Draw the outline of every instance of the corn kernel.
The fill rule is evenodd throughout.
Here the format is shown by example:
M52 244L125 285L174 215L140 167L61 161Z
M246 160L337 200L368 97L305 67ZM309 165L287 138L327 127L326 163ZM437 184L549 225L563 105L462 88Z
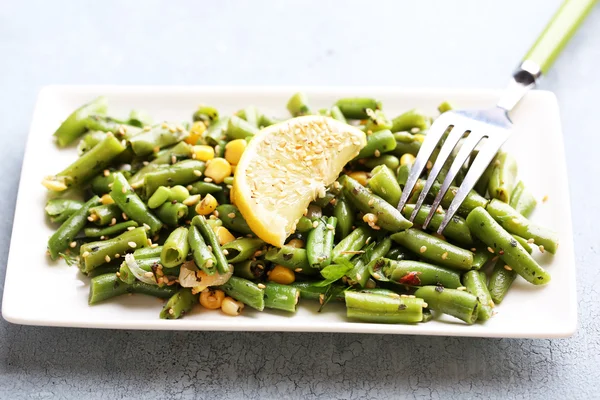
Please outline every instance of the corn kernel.
M218 204L217 200L211 194L207 194L196 206L195 209L196 213L200 215L206 215L210 214L217 208Z
M233 186L230 190L230 203L233 205L235 205L234 196L235 198L234 193L234 188Z
M205 145L195 145L192 149L195 156L195 159L201 161L206 161L211 160L214 158L215 152L214 154L214 150L211 146Z
M184 139L185 142L191 145L196 145L196 144L206 130L206 125L201 121L196 121L198 122L194 122L190 130L189 135L188 137Z
M213 228L213 229L216 234L220 244L224 245L235 240L235 236L226 228L222 226L217 226Z
M233 165L237 165L247 145L247 141L244 139L237 139L235 140L229 141L225 147L225 158L229 163Z
M111 194L104 194L101 198L101 202L103 205L107 205L115 203L114 202L114 201L110 195Z
M400 164L403 165L407 165L411 166L414 164L415 160L415 156L409 153L405 153L401 158L400 160Z
M223 182L225 178L231 176L232 172L231 166L229 162L223 158L214 158L207 165L205 171L205 176L212 179L214 183L219 184Z
M418 134L414 134L413 139L414 137L414 140L421 142L419 143L423 143L425 136L424 134L416 133Z
M222 302L221 306L221 310L226 314L232 316L236 316L240 314L244 307L244 304L238 301L237 301L230 297L225 297Z
M285 267L281 265L276 265L270 272L268 279L270 281L281 284L292 284L295 280L295 274L292 270Z
M368 175L366 172L362 171L356 171L349 174L347 175L350 177L354 179L359 182L362 186L366 186L367 184L368 179Z
M304 248L305 244L305 243L303 240L295 238L295 239L290 240L287 244L289 246L296 248Z
M216 289L212 289L208 288L201 292L200 297L200 304L208 309L217 309L221 308L222 302L225 297L225 293L221 290Z

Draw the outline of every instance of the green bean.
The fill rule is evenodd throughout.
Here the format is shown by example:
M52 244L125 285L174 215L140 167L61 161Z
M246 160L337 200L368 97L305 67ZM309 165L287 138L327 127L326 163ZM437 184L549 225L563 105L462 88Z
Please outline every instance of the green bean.
M385 258L387 258L395 261L410 260L416 260L417 258L405 248L398 246L396 246L391 248L385 256Z
M90 131L83 136L79 142L77 147L78 155L80 156L90 150L103 140L106 138L106 132L100 131Z
M111 224L113 219L116 221L122 219L122 212L120 208L115 204L103 204L90 208L89 213L91 219L93 223L99 226L103 226Z
M488 186L490 182L491 177L495 167L495 162L493 159L486 168L476 183L474 187L475 191L482 196L486 195L488 191ZM472 155L470 159L475 159Z
M396 141L396 146L393 152L393 155L400 157L405 154L411 154L415 156L417 155L420 149L422 144L422 140L414 135L407 132L397 132L393 134Z
M140 225L135 221L129 220L106 227L102 228L96 227L89 227L84 229L85 236L93 238L98 237L107 237L122 233L132 227L137 227Z
M363 289L371 276L368 265L372 261L382 257L389 252L392 242L389 237L385 237L371 250L368 259L365 261L365 257L361 257L354 265L354 266L346 275L349 284L355 286L359 286Z
M341 240L349 235L351 230L354 223L354 213L350 206L349 202L341 195L337 200L334 206L333 211L333 216L337 219L336 230L335 234L337 239ZM301 219L297 225L296 230L301 232L307 224ZM305 226L301 226L301 221L302 223Z
M88 302L90 305L95 304L108 299L128 293L131 289L131 285L129 285L120 280L114 273L109 273L107 274L101 275L94 277L90 280L90 289Z
M114 178L114 173L111 172L107 177L103 173L99 174L90 180L90 188L93 193L99 196L109 193L111 190L111 186L113 182Z
M248 280L234 276L232 276L227 282L219 287L222 290L229 296L261 312L265 308L264 291L258 285Z
M468 271L463 276L463 283L468 292L476 296L479 302L478 313L478 321L486 322L492 315L493 302L488 289L486 280L487 280L485 273L478 271Z
M153 235L161 229L162 223L157 217L152 214L146 205L133 190L125 178L121 173L115 173L114 178L113 185L110 193L112 198L119 207L129 218L134 220L141 225L145 224L150 227L150 234Z
M259 128L260 120L260 114L255 106L249 106L239 111L235 114L250 124L253 128Z
M423 300L419 298L410 298L392 297L385 295L345 291L345 298L348 318L366 322L383 323L414 323L422 321L424 304Z
M345 118L350 119L367 119L369 116L366 109L376 110L380 110L382 106L380 102L374 99L370 98L344 98L337 101L335 105L340 109Z
M266 267L264 261L260 260L247 260L234 264L234 275L245 279L254 280L258 279L264 276Z
M229 230L237 232L244 235L253 234L252 230L250 228L239 210L236 206L229 204L222 204L217 207L216 210L224 226Z
M200 232L197 227L192 225L189 229L188 236L189 249L191 250L192 256L197 267L203 271L208 275L213 275L216 270L216 259L210 248L206 244Z
M156 285L149 284L136 280L131 286L130 293L141 294L152 296L158 298L164 299L168 299L176 293L178 289L176 286L172 285L171 286L165 285L160 286Z
M108 116L100 115L92 115L85 119L86 128L90 131L95 131L110 132L120 139L132 137L142 132L142 131L139 127L131 126L126 122Z
M210 124L203 134L202 139L203 142L211 146L215 146L219 144L220 140L225 137L225 132L227 129L229 120L229 116L224 118L220 118Z
M473 243L473 239L465 220L458 216L454 216L444 230L444 236L464 246L471 246ZM440 213L436 212L433 217L428 226L427 229L431 231L437 231L445 217L445 212ZM423 205L418 212L413 222L416 226L421 226L424 222L430 211L431 207ZM408 219L414 210L415 204L408 204L403 208L402 213Z
M511 235L518 241L529 254L531 254L533 253L533 249L530 243L525 239L517 235L513 235L515 234Z
M446 267L463 270L470 270L473 262L473 254L469 251L446 242L438 238L421 231L414 229L409 229L404 231L393 234L391 237L397 243L418 255L424 259Z
M516 161L510 154L501 151L496 157L494 161L494 167L492 171L488 185L488 189L490 196L506 203L509 203L512 191L515 185L518 169Z
M148 258L137 260L136 261L137 264L143 271L155 273L158 266L161 262L160 256L153 258ZM131 271L127 263L125 261L121 263L119 270L119 278L124 282L129 284L133 284L136 280L136 278Z
M399 166L397 177L398 177L398 182L400 185L402 189L403 189L406 184L408 177L410 174L411 169L411 165L407 164Z
M440 113L441 114L454 109L453 105L447 101L443 101L437 108Z
M419 110L413 109L404 113L397 117L392 120L392 132L407 131L412 132L413 129L417 129L420 131L426 130L430 127L431 119Z
M308 218L305 216L301 216L296 225L296 232L302 233L306 233L310 231L312 228L312 221ZM336 229L339 225L339 223L336 227Z
M473 254L473 263L471 269L475 270L479 270L484 267L487 263L492 257L493 255L486 247L481 245L477 245Z
M229 267L228 262L222 250L218 239L215 233L208 223L205 217L200 215L197 215L192 219L191 224L199 228L201 233L204 238L212 248L213 253L215 256L217 263L217 271L221 274L225 274L229 271Z
M384 153L392 151L396 148L396 141L390 130L386 129L375 132L367 136L367 142L366 146L362 148L356 158L357 159L367 158L383 154Z
M85 121L88 116L94 114L105 114L107 110L107 97L101 96L82 106L69 115L55 132L54 136L59 147L65 147L74 141L86 131Z
M170 126L165 123L155 125L149 130L139 134L129 139L129 142L134 152L138 156L144 156L156 152L160 149L177 143L189 136L188 132L180 126L173 124Z
M555 254L558 247L558 234L555 232L530 222L527 218L520 214L509 205L498 200L494 199L486 207L487 212L508 232L522 237L528 239L534 239L535 244L541 246L540 248L553 254Z
M369 118L365 126L365 130L368 134L369 131L374 132L385 130L390 130L393 126L392 122L381 109L369 112ZM394 147L395 149L395 142Z
M189 252L188 235L188 229L185 227L179 227L171 232L168 238L165 242L161 254L161 261L164 267L171 268L177 266L184 262Z
M146 112L142 110L137 110L135 109L130 111L129 116L128 123L133 126L141 128L152 125L153 121L152 117Z
M455 289L461 286L460 275L458 272L452 270L427 263L416 261L396 261L385 258L379 258L370 262L367 270L372 271L371 275L376 279L384 282L388 280L400 284L411 286L417 286L436 285L448 288Z
M112 262L104 265L100 267L96 268L86 275L87 277L92 278L93 278L100 275L111 274L117 274L115 273L119 271L119 260L115 260L118 262Z
M486 207L489 201L476 192L471 190L460 206L457 211L458 214L464 217L468 216L471 211L477 207ZM458 191L458 188L451 185L449 189L442 199L441 205L444 209L448 209ZM428 194L431 198L437 196L441 186L438 182L435 182Z
M317 220L318 224L308 234L306 245L308 262L312 267L321 269L331 264L333 244L335 232L335 227L337 223L337 219L334 217L329 217L326 221L324 218Z
M288 102L286 107L292 116L295 117L311 114L310 106L309 108L308 104L308 100L306 94L301 92L298 92L291 97Z
M529 218L531 214L534 210L537 204L535 197L531 194L522 181L519 181L513 190L510 200L510 206L526 218Z
M232 241L222 246L228 262L233 264L241 262L247 260L252 257L259 249L265 245L265 242L260 239L256 238L241 238Z
M373 214L377 217L375 224L384 229L394 232L410 228L413 224L404 218L400 212L394 207L381 198L370 193L360 183L344 174L339 180L343 187L345 197L351 201L355 207L364 212Z
M228 140L240 139L244 139L255 135L259 132L258 128L254 126L250 123L246 121L241 118L234 115L229 119L226 132L226 136Z
M489 280L488 287L492 301L496 304L500 304L508 291L513 282L516 278L517 274L514 270L505 268L504 263L497 263L492 271L492 273Z
M70 245L79 232L83 229L87 220L88 213L90 208L100 203L100 199L96 196L94 196L84 204L83 204L81 208L73 213L68 218L55 232L49 239L47 246L52 260L56 260L60 253L68 249Z
M193 115L193 121L196 122L198 121L207 122L210 124L219 119L219 114L218 110L214 107L205 105L200 105Z
M158 170L168 169L170 164L173 164L173 161L178 162L188 158L191 156L191 146L184 142L180 142L174 146L164 149L157 154L156 158L143 167L132 176L129 180L130 185L135 189L139 189L143 186L145 177L146 175Z
M199 194L203 196L207 194L213 194L218 193L223 191L222 187L213 183L203 182L204 181L199 181L191 184L186 187L191 195Z
M277 118L272 117L268 116L265 114L261 114L259 122L260 127L265 127L273 125L280 122Z
M336 197L332 192L328 191L327 190L324 197L318 197L312 202L321 208L324 208L330 204L332 200Z
M185 185L200 179L200 175L205 171L205 163L197 160L185 160L178 163L152 171L146 174L144 178L143 188L145 197L149 198L159 187L164 186Z
M270 248L265 255L266 260L304 274L314 274L318 272L318 270L310 266L307 256L307 251L304 249L285 245L280 248L274 247Z
M371 173L371 178L369 179L367 187L371 189L374 194L382 198L396 208L398 204L402 193L399 183L398 183L395 175L391 169L384 165L381 165L374 168Z
M160 313L160 319L177 319L181 317L186 313L189 312L198 301L198 297L193 294L191 288L182 288L168 300Z
M395 170L399 167L400 163L398 157L388 154L384 154L379 157L371 158L365 160L364 164L367 168L372 169L380 165L386 165L389 169Z
M296 312L296 305L300 296L300 291L296 288L292 286L279 284L272 282L265 283L264 296L264 304L265 308L276 309L291 312Z
M184 204L173 201L174 202L168 202L163 204L155 210L158 218L166 225L170 227L176 227L179 223L179 221L187 216L189 211L188 207Z
M415 291L414 295L418 298L422 298L427 304L430 309L453 316L469 324L475 323L478 317L479 309L479 303L476 296L464 291L453 289L447 289L440 286L423 286Z
M160 257L160 256L162 252L163 246L156 246L154 247L147 247L136 249L133 254L134 257L136 261L143 259Z
M106 263L110 262L111 259L120 257L131 251L135 248L139 248L147 246L147 241L146 230L142 227L127 231L112 239L90 242L85 244L80 247L80 255L82 259L81 268L82 272L88 273L95 268Z
M300 293L300 298L304 299L313 300L319 300L323 298L326 294L330 286L323 286L317 285L319 282L302 281L304 282L295 282L290 285L297 289Z
M42 183L50 190L55 191L63 191L70 187L78 186L97 174L110 164L113 159L126 149L112 134L107 134L106 138L92 149L80 157L69 166L55 176L46 177Z
M159 186L161 187L157 188L150 198L149 198L147 203L149 208L153 209L157 208L169 200L170 194L170 189L164 186Z
M338 263L342 260L348 261L356 254L360 253L362 248L366 245L367 241L372 240L373 234L366 226L359 226L353 231L339 242L332 250L332 258L335 263Z
M506 231L494 219L485 209L478 207L470 213L467 219L467 223L472 233L492 249L497 254L501 255L502 259L514 270L529 282L538 285L547 284L550 280L550 275L542 269L526 250ZM511 207L506 204L496 200L497 203L506 205L509 209Z
M81 208L84 204L83 202L75 200L58 198L48 200L45 209L47 215L53 223L62 223L67 220L70 216Z
M335 105L330 108L329 113L331 118L335 119L344 123L348 123L344 115L341 110L338 106Z

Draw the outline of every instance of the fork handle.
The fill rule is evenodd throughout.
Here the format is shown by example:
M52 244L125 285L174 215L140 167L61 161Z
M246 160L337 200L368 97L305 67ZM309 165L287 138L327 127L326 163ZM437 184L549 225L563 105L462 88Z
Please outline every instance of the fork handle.
M523 60L523 62L535 63L539 68L540 74L546 74L566 44L574 34L598 0L565 0L526 55Z

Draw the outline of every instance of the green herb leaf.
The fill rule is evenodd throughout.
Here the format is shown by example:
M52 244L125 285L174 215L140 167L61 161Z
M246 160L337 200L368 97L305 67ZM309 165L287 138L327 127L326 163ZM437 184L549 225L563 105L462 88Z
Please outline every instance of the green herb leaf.
M316 282L315 286L322 287L329 285L334 282L340 279L349 271L353 268L353 264L346 260L340 260L341 262L337 264L333 264L328 266L324 268L320 271L325 280L317 283Z
M332 299L337 298L340 294L349 289L349 287L331 285L326 292L323 301L318 310L318 312L321 312L325 305Z
M58 253L60 257L61 256L64 259L68 266L75 266L79 267L79 256L74 256L69 254L63 253Z

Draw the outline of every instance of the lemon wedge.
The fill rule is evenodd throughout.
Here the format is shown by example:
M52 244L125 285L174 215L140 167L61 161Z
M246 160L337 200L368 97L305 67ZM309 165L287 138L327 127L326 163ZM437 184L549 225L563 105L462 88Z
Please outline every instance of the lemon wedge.
M294 231L297 223L311 201L325 195L326 187L334 182L347 162L353 159L366 144L366 136L360 129L325 116L304 116L295 118L265 128L252 138L244 152L236 168L233 186L233 200L253 232L264 241L279 247L285 243L285 239Z

